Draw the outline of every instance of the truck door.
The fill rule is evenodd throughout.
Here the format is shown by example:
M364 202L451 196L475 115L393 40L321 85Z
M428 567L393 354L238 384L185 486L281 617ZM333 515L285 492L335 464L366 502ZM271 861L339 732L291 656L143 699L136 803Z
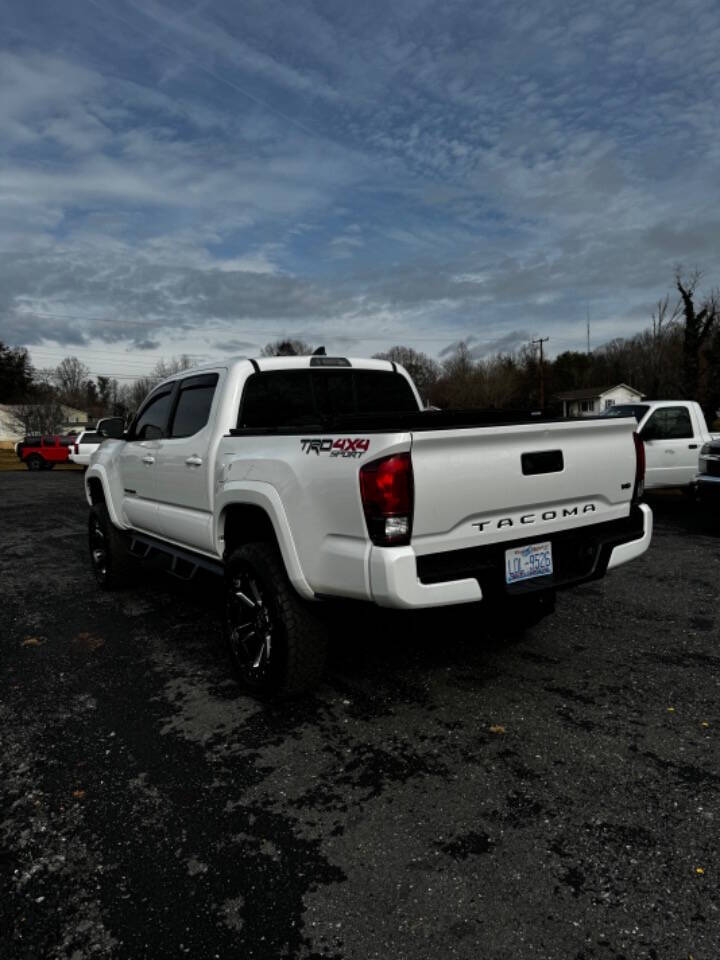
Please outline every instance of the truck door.
M690 483L697 472L699 451L698 442L695 437L689 410L685 405L660 407L653 412L643 426L640 434L645 443L646 461L646 488L661 487L684 486Z
M212 479L210 442L213 435L213 419L211 415L220 374L216 373L190 375L178 382L177 393L166 436L159 442L154 473L159 513L159 527L163 537L189 547L206 552L213 552L213 528L211 508L211 487Z
M175 385L169 384L160 387L148 398L139 412L131 429L129 438L119 456L119 467L123 490L122 508L126 519L134 528L155 534L159 533L158 518L157 487L155 474L159 444L166 431Z

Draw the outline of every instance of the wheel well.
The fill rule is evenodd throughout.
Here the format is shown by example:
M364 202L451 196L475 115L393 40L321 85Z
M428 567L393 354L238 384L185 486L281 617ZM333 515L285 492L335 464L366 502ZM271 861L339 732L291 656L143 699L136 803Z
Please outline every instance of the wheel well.
M224 514L224 532L225 554L229 554L242 544L252 542L270 542L277 543L277 539L271 519L265 510L258 506L243 504L238 504L227 508Z
M88 489L90 494L91 502L94 505L106 502L105 501L104 494L101 481L97 478L91 478L88 482Z

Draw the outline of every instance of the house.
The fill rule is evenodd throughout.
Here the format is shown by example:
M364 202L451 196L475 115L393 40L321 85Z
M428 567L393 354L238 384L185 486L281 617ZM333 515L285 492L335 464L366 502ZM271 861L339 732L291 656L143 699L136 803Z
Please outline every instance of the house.
M645 395L629 385L622 383L612 387L579 389L556 394L556 399L563 403L563 416L589 416L598 414L617 404L629 404L641 402Z
M80 433L90 422L87 412L64 404L48 403L44 404L0 404L0 448L12 447L16 441L20 440L28 433L45 433L56 432L61 434ZM48 429L50 421L55 423L55 430Z

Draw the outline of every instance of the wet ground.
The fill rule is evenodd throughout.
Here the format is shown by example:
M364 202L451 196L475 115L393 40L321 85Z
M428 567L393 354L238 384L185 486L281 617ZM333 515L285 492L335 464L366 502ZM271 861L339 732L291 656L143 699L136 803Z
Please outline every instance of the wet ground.
M5 960L113 958L286 958L527 960L620 960L716 960L720 955L720 648L720 531L695 508L674 497L657 498L655 540L647 556L595 583L560 596L556 616L512 644L484 634L478 609L406 616L356 606L338 609L327 680L309 701L263 707L236 689L220 639L218 586L211 577L186 584L152 573L128 593L99 593L87 564L81 474L7 474L0 476L0 590L3 620L0 647L0 956Z

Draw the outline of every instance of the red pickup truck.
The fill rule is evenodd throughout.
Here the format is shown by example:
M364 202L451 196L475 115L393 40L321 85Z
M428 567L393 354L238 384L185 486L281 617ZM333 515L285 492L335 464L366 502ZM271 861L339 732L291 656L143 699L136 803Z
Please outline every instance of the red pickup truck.
M25 463L29 470L51 469L58 463L68 462L70 447L74 441L75 437L57 436L45 436L41 437L28 437L18 445L17 450L18 458Z

